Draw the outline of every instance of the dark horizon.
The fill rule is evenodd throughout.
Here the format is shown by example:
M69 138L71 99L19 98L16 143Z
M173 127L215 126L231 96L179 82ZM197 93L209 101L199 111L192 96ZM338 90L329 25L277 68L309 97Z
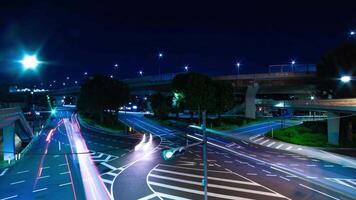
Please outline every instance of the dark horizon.
M119 64L119 79L138 76L138 71L143 70L145 75L153 75L158 73L158 53L162 52L164 56L160 64L163 73L180 72L188 64L191 70L209 74L236 74L234 63L241 62L240 74L266 72L269 64L286 64L292 60L305 64L316 64L324 54L333 48L351 39L348 33L356 27L356 18L354 14L355 2L345 1L341 4L320 1L306 2L295 1L294 3L280 1L266 2L251 1L240 3L228 3L220 5L205 3L155 3L149 2L132 4L126 3L98 3L64 2L58 3L42 1L13 1L2 3L0 7L1 24L0 45L0 78L8 82L38 84L42 82L47 86L59 72L64 77L56 78L56 82L63 82L68 75L72 81L80 80L85 70L89 73L114 74L114 63ZM38 52L39 59L47 63L40 66L37 76L32 72L21 73L21 65L13 61L22 59L23 52L31 53Z

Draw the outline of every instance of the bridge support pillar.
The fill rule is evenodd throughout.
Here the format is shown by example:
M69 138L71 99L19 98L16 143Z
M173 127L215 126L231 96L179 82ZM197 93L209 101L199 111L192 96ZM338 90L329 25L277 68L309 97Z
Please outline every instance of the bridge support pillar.
M340 122L340 118L338 114L330 112L328 112L327 117L328 115L327 123L328 141L329 144L337 145L339 144L339 140Z
M255 104L256 99L256 95L259 87L257 83L253 83L255 84L248 86L245 97L245 117L248 118L255 119L256 117L256 102Z
M4 155L3 159L6 160L12 160L14 159L15 151L15 131L14 133L15 127L15 123L3 128L3 157Z

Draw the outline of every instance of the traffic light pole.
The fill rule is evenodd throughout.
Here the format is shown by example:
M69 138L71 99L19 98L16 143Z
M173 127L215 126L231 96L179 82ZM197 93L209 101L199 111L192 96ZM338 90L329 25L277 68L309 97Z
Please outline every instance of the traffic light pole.
M203 153L204 171L204 177L203 181L204 193L204 200L207 200L208 198L208 193L207 189L208 184L207 173L207 144L206 127L206 112L205 109L202 113L202 122L203 140Z

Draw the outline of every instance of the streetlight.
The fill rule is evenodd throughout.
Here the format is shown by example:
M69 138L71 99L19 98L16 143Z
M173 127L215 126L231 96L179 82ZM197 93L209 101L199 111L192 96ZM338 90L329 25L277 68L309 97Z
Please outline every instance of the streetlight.
M347 83L351 81L351 76L350 76L344 75L346 76L342 76L340 80L344 83Z
M143 76L143 71L141 69L139 72L140 77L141 76Z
M160 80L162 80L161 72L160 59L162 59L164 55L162 55L164 54L160 52L158 55L158 67Z
M349 35L352 36L354 36L356 33L355 31L350 31Z
M112 75L110 75L110 78L113 79L115 77Z
M84 72L84 76L87 76L88 74L88 72Z
M37 67L40 63L41 62L37 59L36 55L30 55L32 56L26 55L25 55L23 59L20 62L23 66L25 70L30 69L32 69L33 70L37 68Z
M237 79L238 79L240 72L240 64L241 66L240 62L238 62L236 63L237 71Z
M297 61L293 60L291 62L292 72L294 72L294 66L296 62Z
M189 70L189 65L185 65L184 68L184 69L187 73Z

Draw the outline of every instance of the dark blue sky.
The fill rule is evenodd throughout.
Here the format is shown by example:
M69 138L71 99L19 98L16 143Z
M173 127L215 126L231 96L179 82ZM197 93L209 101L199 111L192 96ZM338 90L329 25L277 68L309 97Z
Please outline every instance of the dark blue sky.
M213 74L229 74L236 73L233 64L238 60L242 62L241 73L266 72L268 64L282 64L294 59L299 63L317 63L325 52L348 39L348 32L356 28L356 1L257 1L253 0L245 1L193 1L128 1L132 3L100 1L93 3L85 1L27 1L5 0L0 2L0 78L12 82L27 82L33 80L47 84L51 80L63 81L67 75L73 80L79 80L83 72L109 74L113 74L113 63L119 63L120 78L137 76L137 72L143 68L145 75L157 73L157 55L161 50L165 55L161 64L163 73L182 71L185 64L189 64L191 70ZM48 63L41 66L37 74L30 72L23 73L19 64L12 61L21 59L23 52L38 52L39 57Z

